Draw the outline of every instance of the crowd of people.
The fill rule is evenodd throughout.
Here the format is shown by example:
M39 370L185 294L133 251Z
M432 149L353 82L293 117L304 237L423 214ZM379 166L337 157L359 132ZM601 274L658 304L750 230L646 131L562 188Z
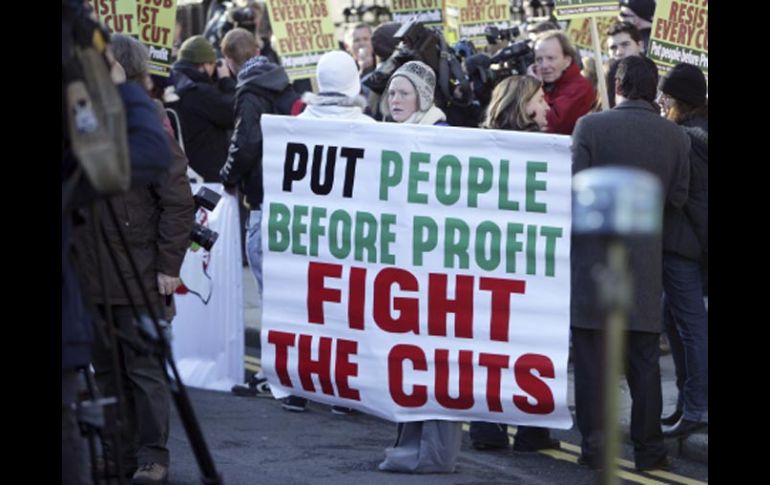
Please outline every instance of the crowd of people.
M222 183L225 191L243 198L246 255L260 293L263 284L261 229L263 192L261 115L278 114L307 118L449 126L448 116L437 104L437 72L420 59L402 63L390 76L381 95L366 88L360 81L390 57L397 45L392 36L399 24L389 22L374 28L363 22L352 25L338 50L325 53L317 63L315 93L308 82L292 82L269 44L263 3L247 1L256 30L234 27L179 39L169 81L149 75L147 48L131 37L113 34L102 54L110 61L111 77L125 108L131 175L129 192L100 195L78 169L79 147L68 137L62 149L62 191L73 196L63 200L62 247L62 483L89 483L89 470L74 411L83 370L93 364L99 394L120 396L121 434L116 443L107 443L95 473L104 476L121 472L135 483L167 483L169 464L168 441L170 396L161 360L148 346L134 321L150 314L170 323L174 313L173 299L194 216L188 168L206 182ZM637 470L670 468L663 438L685 436L708 426L708 320L704 300L708 286L708 111L706 79L699 68L681 63L659 80L657 66L645 56L655 4L653 0L620 0L620 19L607 30L609 62L598 71L607 81L611 109L602 111L594 82L580 71L584 63L567 35L551 22L533 32L534 62L526 73L514 74L497 83L478 123L478 128L571 135L573 173L598 166L630 166L654 173L662 183L665 208L662 238L656 244L629 242L635 296L627 330L626 376L632 395L631 438ZM602 391L601 352L604 320L597 311L591 268L605 260L602 240L576 236L572 248L572 356L575 372L576 424L582 436L580 464L593 468L602 467L603 425L597 404ZM387 449L380 470L415 473L452 472L459 454L462 431L459 422L437 421L398 423L395 445ZM80 0L63 0L63 71L74 73L72 46L91 42L82 32L103 32ZM660 333L667 334L676 368L679 397L674 414L662 416L660 369ZM507 426L473 421L470 428L473 446L480 450L508 447ZM545 428L519 426L512 448L523 452L560 447ZM258 373L249 382L232 390L238 395L255 395L270 391ZM286 411L302 412L308 401L292 395L281 402ZM165 109L177 113L181 129L173 130ZM354 411L337 405L331 411L345 416ZM63 92L78 76L63 77ZM105 223L113 214L116 224Z

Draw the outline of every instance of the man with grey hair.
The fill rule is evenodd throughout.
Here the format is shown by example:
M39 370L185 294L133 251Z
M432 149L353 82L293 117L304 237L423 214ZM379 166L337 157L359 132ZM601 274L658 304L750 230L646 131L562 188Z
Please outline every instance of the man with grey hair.
M173 293L181 283L179 273L187 249L194 216L194 203L186 174L187 164L184 158L172 157L169 169L151 182L110 199L127 242L127 248L121 242L121 235L112 224L105 224L105 241L93 239L92 235L101 222L84 213L85 224L77 231L75 243L77 258L91 299L104 320L111 314L117 337L116 348L111 348L101 339L96 339L93 350L93 365L97 385L104 396L121 396L127 421L120 429L120 448L105 443L107 461L121 459L128 472L133 474L132 482L139 484L163 484L167 482L169 462L168 441L171 397L164 369L154 347L140 334L134 313L146 318L150 309L145 306L136 280L130 277L125 289L121 278L134 274L128 258L130 251L139 269L138 277L148 293L150 304L160 319L170 323L175 313ZM123 66L128 81L136 81L148 86L148 56L145 45L130 37L114 33L110 39L116 61ZM101 282L99 267L106 272L104 287ZM113 358L116 354L119 368L113 370ZM115 255L117 270L107 253ZM101 206L101 213L106 215L106 208ZM115 377L115 372L120 372L120 380ZM119 457L115 454L119 449L123 454Z
M535 63L530 69L530 73L544 82L545 98L551 109L547 112L548 132L553 133L570 135L578 118L590 111L596 98L596 93L590 81L582 76L578 64L578 53L564 32L556 30L551 30L540 33L535 40Z

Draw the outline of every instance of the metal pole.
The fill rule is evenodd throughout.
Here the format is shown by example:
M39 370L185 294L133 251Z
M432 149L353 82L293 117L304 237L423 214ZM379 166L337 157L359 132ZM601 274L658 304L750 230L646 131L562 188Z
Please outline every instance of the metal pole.
M619 399L618 383L623 372L624 362L626 321L630 294L627 250L623 242L613 237L608 248L608 270L602 285L602 292L606 298L608 312L605 336L605 377L603 385L603 411L604 433L603 466L601 480L602 485L618 485L620 481L617 472L617 459L620 454Z

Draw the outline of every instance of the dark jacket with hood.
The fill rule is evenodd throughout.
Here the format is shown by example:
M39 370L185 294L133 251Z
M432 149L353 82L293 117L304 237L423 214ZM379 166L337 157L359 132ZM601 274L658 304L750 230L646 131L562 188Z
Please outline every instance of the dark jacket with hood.
M708 252L708 121L703 118L694 118L682 123L682 127L691 139L689 198L683 207L666 212L664 218L663 241L663 250L699 262L704 262Z
M206 182L218 182L218 173L226 159L230 132L233 128L235 80L229 77L220 79L216 83L205 73L198 71L196 65L187 61L178 61L173 66L175 81L175 88L180 100L172 106L177 112L180 119L185 150L192 168L203 177Z
M80 282L78 276L83 274L82 269L72 261L73 225L73 209L86 206L99 197L83 176L79 185L75 188L69 208L62 214L62 325L62 370L71 369L81 366L86 366L91 361L92 325L89 309L84 305ZM162 172L168 169L170 157L168 144L160 121L157 116L152 102L138 83L128 81L117 86L125 107L130 161L131 165L131 186L136 187L145 184ZM73 153L68 149L63 152L62 167L62 181L63 189L77 163Z
M236 113L235 128L232 137L225 165L220 172L221 181L226 186L238 186L245 197L247 205L253 210L260 210L263 199L262 162L262 135L260 123L262 114L290 114L293 106L299 97L289 84L289 79L283 67L270 63L264 56L257 56L245 62L238 75L235 109Z

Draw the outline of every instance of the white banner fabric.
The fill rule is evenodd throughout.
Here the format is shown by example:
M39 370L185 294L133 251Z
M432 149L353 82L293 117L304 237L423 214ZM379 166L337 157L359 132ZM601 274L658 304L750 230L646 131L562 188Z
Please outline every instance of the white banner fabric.
M264 265L262 364L275 396L297 395L328 404L347 406L396 422L434 419L488 421L569 429L572 420L567 406L570 281L571 172L568 136L450 127L316 120L267 115L262 117L265 198L262 225Z
M172 323L172 351L182 382L188 386L213 390L229 391L232 386L243 382L244 372L244 328L242 259L237 198L225 192L221 184L207 183L191 185L193 195L202 185L222 195L215 209L210 212L200 208L196 214L196 221L219 234L210 253L201 248L194 252L188 249L181 272L182 284L191 291L183 294L184 287L175 295L177 314Z

